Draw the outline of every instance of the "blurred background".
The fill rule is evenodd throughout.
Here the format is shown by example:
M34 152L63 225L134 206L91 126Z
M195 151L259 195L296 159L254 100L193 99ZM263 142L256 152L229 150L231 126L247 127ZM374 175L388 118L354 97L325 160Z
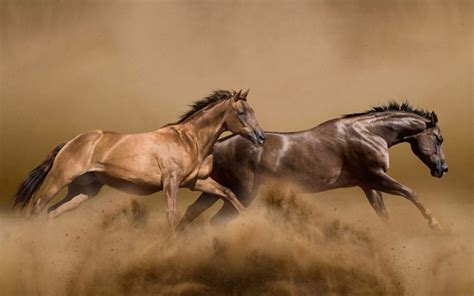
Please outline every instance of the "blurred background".
M1 0L0 7L0 208L8 209L17 186L27 172L39 163L56 145L90 129L112 130L127 133L153 130L176 119L192 101L203 97L216 88L230 89L251 88L249 102L254 108L261 125L268 131L289 131L306 129L342 114L361 111L391 100L409 100L414 106L436 111L445 141L444 148L450 171L443 179L432 179L428 169L412 153L407 144L392 148L390 174L413 189L425 200L439 197L448 202L471 202L473 174L473 62L472 5L467 1L103 1ZM354 194L350 189L321 194L323 197ZM183 190L181 194L192 198L198 194ZM367 203L360 193L357 202ZM412 206L407 206L414 215L419 215Z

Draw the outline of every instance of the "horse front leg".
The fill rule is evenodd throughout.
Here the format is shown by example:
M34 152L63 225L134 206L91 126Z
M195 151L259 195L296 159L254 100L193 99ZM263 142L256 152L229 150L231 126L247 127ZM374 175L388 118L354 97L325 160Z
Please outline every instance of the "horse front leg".
M198 179L191 188L193 190L200 191L220 196L222 198L231 203L234 208L241 214L244 212L245 208L230 189L220 184L211 178L210 177L205 179Z
M424 205L421 201L411 189L405 186L394 179L385 173L384 172L377 174L377 182L373 183L376 190L391 194L402 196L406 198L412 202L419 210L424 217L424 218L428 220L429 227L433 230L440 231L441 227L438 221L433 216L430 210L424 206Z
M163 182L163 187L165 194L165 203L166 215L169 227L172 235L174 235L175 229L175 220L176 206L176 202L177 192L179 188L179 182L175 176L170 176L172 177L165 178Z

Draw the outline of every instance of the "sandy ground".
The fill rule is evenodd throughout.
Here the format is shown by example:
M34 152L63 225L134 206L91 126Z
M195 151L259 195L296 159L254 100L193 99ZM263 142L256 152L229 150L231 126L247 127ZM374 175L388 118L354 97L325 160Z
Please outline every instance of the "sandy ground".
M473 229L473 68L472 0L350 1L213 1L176 0L172 1L0 0L0 295L129 295L133 294L198 295L474 295ZM424 166L404 144L391 149L391 175L416 191L444 226L443 233L432 233L413 205L399 197L386 197L392 226L384 227L358 190L334 191L313 197L284 198L271 194L251 206L246 216L222 228L209 227L210 211L183 234L170 239L164 215L162 195L134 200L114 191L105 191L79 209L49 224L44 217L29 222L7 210L20 180L56 146L87 130L98 129L126 132L150 131L175 120L193 100L201 98L214 88L251 88L249 100L265 130L290 131L306 129L341 114L359 112L388 101L408 99L414 106L437 111L444 140L443 148L449 165L449 175L435 182ZM181 215L191 200L180 195L179 208Z
M259 199L250 207L245 216L237 219L226 226L209 226L210 212L200 218L187 230L173 238L169 234L161 205L156 199L116 197L110 194L90 202L79 209L50 222L41 217L34 221L27 221L17 215L2 214L0 236L0 289L5 295L199 295L472 295L474 288L473 265L474 243L472 216L473 203L455 204L441 199L431 204L437 211L445 230L440 233L430 231L422 218L408 202L397 198L386 200L392 218L389 226L384 226L366 203L354 198L315 199L311 196L282 195L276 192L263 191ZM180 212L190 202L181 202Z

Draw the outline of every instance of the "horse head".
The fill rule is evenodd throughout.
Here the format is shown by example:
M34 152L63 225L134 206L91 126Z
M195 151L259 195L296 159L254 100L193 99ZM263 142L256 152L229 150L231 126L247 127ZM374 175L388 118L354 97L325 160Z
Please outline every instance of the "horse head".
M231 99L231 109L226 118L226 125L227 129L233 133L239 134L251 140L255 144L260 145L264 143L265 139L265 134L263 130L260 126L256 118L253 110L247 102L248 89L245 93L241 91L234 93Z
M442 148L443 138L440 129L437 124L438 120L437 116L435 112L431 112L430 116L430 120L426 125L426 129L418 134L414 135L408 139L412 150L418 157L431 171L432 176L440 178L448 171L448 168Z

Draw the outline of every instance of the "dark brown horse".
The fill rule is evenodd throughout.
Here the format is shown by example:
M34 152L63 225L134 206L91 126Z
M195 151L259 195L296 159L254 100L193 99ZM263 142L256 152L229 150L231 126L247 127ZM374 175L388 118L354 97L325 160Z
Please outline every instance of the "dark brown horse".
M246 101L247 93L219 90L194 104L189 112L183 115L179 121L150 132L134 134L122 134L97 130L83 133L66 143L57 146L44 162L32 171L21 185L15 197L15 203L30 207L30 213L34 215L39 214L44 208L64 187L68 187L68 194L63 200L49 208L49 218L55 218L63 213L74 209L98 193L104 184L125 191L142 195L151 194L161 190L165 190L167 218L170 226L173 231L178 187L186 187L194 190L216 194L228 201L241 212L244 208L231 191L209 177L213 162L212 150L215 143L224 131L241 134L256 144L262 144L265 138L252 109ZM46 177L48 177L44 191L34 200L34 194L39 188Z
M448 170L441 147L443 139L438 126L436 113L411 108L408 104L391 103L386 106L374 108L367 112L351 114L325 122L309 130L289 133L266 132L267 139L264 145L258 147L237 136L232 136L217 143L214 150L214 169L211 176L232 190L244 205L248 206L255 197L261 183L289 181L306 193L314 193L344 187L358 186L363 190L373 208L381 218L388 219L381 192L403 196L411 201L428 221L430 227L436 230L440 228L439 223L422 203L411 189L403 185L388 175L389 157L388 150L391 146L407 141L411 146L412 150L431 171L432 176L442 177ZM217 201L218 197L204 192L188 210L178 226L181 230L191 221ZM236 211L226 202L213 219L225 218L234 215Z

